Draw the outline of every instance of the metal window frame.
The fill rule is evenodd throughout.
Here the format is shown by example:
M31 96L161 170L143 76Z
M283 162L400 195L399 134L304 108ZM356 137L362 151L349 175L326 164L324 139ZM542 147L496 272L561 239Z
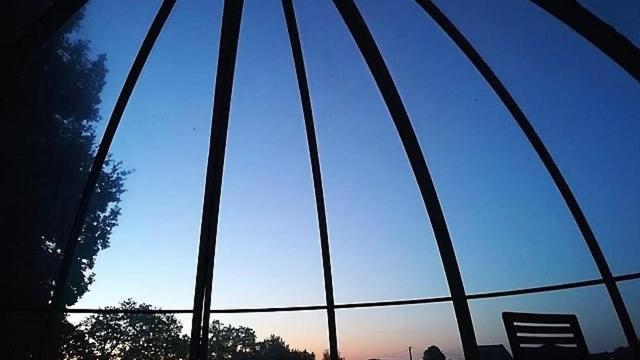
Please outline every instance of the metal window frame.
M516 289L474 293L466 295L468 300L479 300L509 297L554 292L592 287L604 284L604 280L600 278L595 279ZM335 309L340 310L344 309L384 307L431 304L452 302L451 296L441 296L424 298L365 302L339 303L334 305ZM72 314L179 314L190 314L194 313L193 309L154 309L144 310L140 309L96 308L69 308L59 309L59 313ZM283 312L293 312L327 310L327 305L302 305L300 306L272 307L242 308L221 308L208 310L212 314L272 313ZM10 308L7 312L16 313L40 313L49 311L49 308ZM629 281L640 280L640 271L617 276L614 278L617 283Z
M604 21L584 7L577 0L529 0L533 3L570 28L600 50L613 61L615 62L631 76L640 82L640 49L633 44L630 40L620 33L612 26Z
M60 314L75 313L181 313L192 314L191 360L199 359L199 354L206 354L209 314L217 313L255 313L327 310L331 359L336 360L338 356L334 309L344 309L411 305L449 302L453 304L466 358L477 359L477 346L467 300L485 299L541 293L601 285L606 287L633 353L637 358L639 353L638 339L618 287L618 282L640 279L640 273L613 275L586 218L570 188L547 149L514 99L496 75L464 36L431 0L415 0L457 45L486 80L510 112L541 159L562 195L582 234L601 275L598 279L536 287L471 294L465 293L460 272L441 207L422 152L399 94L372 35L353 0L333 0L369 67L395 123L418 183L434 231L452 296L389 301L334 304L328 233L317 145L305 69L292 0L282 0L301 98L313 177L324 270L326 305L254 308L210 309L212 281L219 205L233 76L242 11L243 0L224 0L224 6L206 181L196 279L194 286L194 307L190 309L157 310L91 309L64 308L63 295L71 264L93 192L124 111L146 61L177 0L164 0L161 5L136 56L113 110L86 181L64 252L50 306L45 309L5 309L9 312L46 312L48 316L38 358L48 358L49 338L55 320ZM640 50L608 24L572 0L530 0L565 24L601 50L635 79L640 81ZM57 0L15 45L16 66L30 57L72 16L83 7L87 0Z
M51 4L45 11L27 30L13 45L13 48L8 50L3 56L3 72L6 71L6 78L0 82L0 100L4 100L10 90L19 79L28 65L35 55L58 30L74 15L86 4L88 0L58 0Z
M99 179L111 145L129 100L141 73L159 35L177 0L163 0L134 60L108 122L84 186L65 247L50 305L50 310L45 325L39 349L39 358L43 359L52 357L51 345L52 332L58 317L58 310L64 306L64 293L79 239L96 185ZM74 14L68 13L69 18ZM65 23L61 22L60 27Z
M204 195L199 249L194 297L190 350L190 360L207 359L209 325L211 297L221 194L229 117L237 51L244 0L224 0L222 18L213 106Z
M610 268L597 239L584 213L565 178L542 140L529 120L506 87L491 68L468 40L436 5L430 0L416 0L417 4L429 15L459 48L491 87L512 116L514 120L520 128L547 170L557 188L565 202L574 220L577 225L604 282L629 346L635 357L640 359L640 345L631 319L621 294L617 286ZM566 0L539 1L535 0L533 2L561 4ZM636 65L640 68L640 60Z
M479 359L478 345L462 278L443 210L422 150L403 102L392 77L369 29L353 0L332 0L355 41L374 79L387 107L397 131L410 164L428 215L442 262L452 300L465 358L471 360Z
M335 314L335 306L328 231L323 187L313 114L302 50L296 19L295 11L292 0L281 0L287 27L298 84L306 132L314 189L322 258L324 282L329 344L329 354L331 360L339 360Z

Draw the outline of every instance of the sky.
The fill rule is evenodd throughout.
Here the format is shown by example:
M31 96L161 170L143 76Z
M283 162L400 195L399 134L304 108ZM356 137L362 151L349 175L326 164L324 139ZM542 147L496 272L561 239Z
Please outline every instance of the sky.
M430 168L449 227L467 292L471 293L536 286L598 278L596 267L561 197L538 158L502 104L467 59L413 1L356 1L374 36L402 96ZM177 3L145 67L123 117L110 152L134 173L127 178L119 225L112 234L110 247L97 255L95 283L75 307L109 307L128 297L163 308L191 308L192 304L222 1L184 0ZM448 290L437 248L418 188L386 107L354 42L330 1L295 1L315 118L327 211L336 303L447 296ZM247 0L243 15L231 108L214 275L212 308L312 305L324 303L322 267L310 165L295 74L280 2ZM436 1L502 79L549 148L583 208L615 275L640 271L640 185L640 85L584 39L527 1ZM461 349L452 307L447 304L337 311L339 349L348 360L405 356L408 345L421 350L434 343L456 360ZM610 350L625 343L604 286L569 291L470 302L479 344L507 343L499 314L504 310L577 313L592 351ZM80 37L90 40L93 54L106 53L109 72L102 96L101 115L108 119L127 72L161 1L90 1ZM326 316L322 312L228 315L217 317L223 322L254 327L260 338L276 332L296 347L320 352L327 347ZM618 8L593 0L585 4L637 42L640 37L640 5L624 0ZM619 285L636 324L640 327L640 280ZM180 318L189 327L190 316Z

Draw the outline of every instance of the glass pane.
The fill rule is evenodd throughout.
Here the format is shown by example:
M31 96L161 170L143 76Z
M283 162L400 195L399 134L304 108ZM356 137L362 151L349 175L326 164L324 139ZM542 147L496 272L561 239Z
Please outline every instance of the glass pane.
M429 163L450 230L467 290L471 292L532 286L591 278L597 275L593 263L575 224L547 173L519 128L499 100L465 57L419 6L412 2L363 2L362 9L400 90ZM572 254L570 264L566 262L566 253Z
M0 152L4 163L1 211L2 277L9 306L45 308L49 300L62 255L83 187L100 139L105 120L111 112L115 99L113 91L121 86L138 47L156 10L153 1L144 6L130 5L125 1L109 1L97 0L89 3L54 35L32 62L27 65L0 105ZM80 276L76 271L72 281L79 294L84 292L83 287L91 282L91 262L97 251L88 250L78 256L90 262L84 264L86 272ZM14 336L28 338L24 324L7 323ZM105 235L92 238L93 246L109 237ZM108 207L116 203L107 197L102 204ZM78 300L70 298L65 302L68 306ZM90 214L95 215L102 211L94 208Z
M630 314L631 318L636 330L636 332L640 331L640 280L633 280L631 281L618 282L618 285L623 297L626 306Z
M297 7L315 117L323 175L331 248L335 296L338 302L362 301L446 295L448 291L425 208L407 159L392 121L369 72L345 25L332 4L328 2L303 2Z
M322 359L324 350L328 349L326 317L326 311L308 311L303 312L275 313L231 314L212 314L209 335L209 359L248 359L283 360L307 360Z
M423 353L432 346L437 347L449 359L455 360L463 359L460 340L452 305L448 303L417 305L379 308L345 309L337 310L336 315L338 339L338 344L342 357L349 360L382 359L409 359L409 346L415 359L423 359ZM437 352L434 348L428 352Z
M92 199L92 207L99 210L87 218L79 247L84 260L75 269L82 282L73 277L67 296L80 297L75 307L92 308L116 304L126 298L168 308L192 308L193 293L211 115L211 98L219 21L219 10L212 1L178 3L158 39L130 100L113 143L110 160L104 167L99 190Z
M511 352L502 318L502 312L519 312L539 314L572 314L577 316L578 322L585 338L589 353L594 354L613 351L619 347L627 345L619 322L604 286L597 286L585 288L545 293L491 299L473 300L470 303L477 338L482 351L482 346L502 345ZM543 337L545 335L532 335Z
M602 0L578 0L579 3L601 19L607 23L637 46L640 46L640 13L640 3L633 0L620 0L613 2Z
M212 307L253 307L319 304L324 302L321 256L310 167L305 133L292 59L280 2L245 2L239 45L229 126L215 264Z
M467 36L503 80L539 132L567 179L583 209L614 271L619 274L639 270L640 236L640 190L637 179L640 172L640 123L637 115L640 111L640 87L637 82L595 47L551 16L531 3L494 0L483 4L460 1L441 2L444 9Z
M67 317L67 324L60 351L62 359L167 359L184 360L188 359L189 345L189 331L191 320L191 314L165 314L104 313L100 314L72 314ZM115 307L106 307L107 310L116 308L130 310L156 310L151 305L127 299L121 302Z

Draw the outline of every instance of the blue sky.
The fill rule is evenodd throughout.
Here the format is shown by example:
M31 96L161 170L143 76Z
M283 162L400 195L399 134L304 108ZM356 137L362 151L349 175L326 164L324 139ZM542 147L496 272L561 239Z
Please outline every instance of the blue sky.
M502 104L457 48L412 1L357 1L396 82L420 140L444 209L468 293L591 279L598 274L578 230L546 171ZM128 296L164 308L191 308L220 21L220 1L179 1L149 59L128 106L112 147L113 156L135 171L127 180L119 226L114 230L110 248L98 254L95 282L77 307L111 306ZM330 1L297 1L296 6L315 117L326 198L336 302L368 301L448 295L448 290L424 206L394 127L364 61ZM309 161L295 76L280 1L246 1L234 85L222 198L213 294L213 307L250 307L320 304L324 301L320 252ZM640 86L594 47L528 2L451 0L437 2L466 35L503 80L543 138L575 192L616 274L640 271L640 185ZM349 360L392 354L409 346L440 345L453 355L461 352L450 304L392 309L377 309L337 312L340 347ZM624 340L603 287L597 288L471 303L472 312L480 344L505 342L499 312L506 310L577 312L593 351L621 345ZM80 36L90 40L95 53L106 53L109 73L103 94L102 115L108 118L132 60L160 2L91 1ZM226 316L223 321L253 326L262 337L272 332L283 334L295 345L320 351L326 347L325 313ZM637 324L640 320L640 284L629 283L621 287ZM588 5L602 8L634 36L639 24L593 0Z

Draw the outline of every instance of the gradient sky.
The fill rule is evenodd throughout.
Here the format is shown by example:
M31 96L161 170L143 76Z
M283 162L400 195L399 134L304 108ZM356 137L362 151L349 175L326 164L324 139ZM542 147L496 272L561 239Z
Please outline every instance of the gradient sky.
M543 285L596 278L598 273L577 228L545 169L500 101L458 49L412 1L357 1L396 81L428 161L450 229L468 293ZM191 308L221 12L221 1L179 0L147 63L125 113L112 148L113 156L135 171L127 180L120 221L112 236L110 248L98 254L95 282L76 307L111 306L128 297L164 308ZM357 48L330 1L297 1L296 5L315 116L327 208L336 301L340 303L449 295L444 273L423 204L407 160L384 103ZM245 1L232 101L212 300L215 308L323 304L322 269L310 167L294 70L280 2L251 0ZM578 198L616 275L640 270L640 86L601 52L527 1L489 0L477 1L450 0L437 2L473 43L511 91L548 146ZM454 360L461 351L451 304L439 304L384 309L342 310L337 313L339 347L348 360L404 356L407 346L440 345ZM471 309L480 345L506 342L499 314L505 310L578 313L592 351L607 350L625 342L603 286L564 292L471 302ZM109 71L100 113L107 119L135 54L160 2L91 0L80 36L90 40L94 54L106 53ZM223 322L252 326L260 337L278 333L294 346L320 352L327 347L325 312L220 316ZM604 6L602 0L587 3L637 42L640 37L640 5L624 0L618 8ZM634 319L640 327L640 281L620 285Z

